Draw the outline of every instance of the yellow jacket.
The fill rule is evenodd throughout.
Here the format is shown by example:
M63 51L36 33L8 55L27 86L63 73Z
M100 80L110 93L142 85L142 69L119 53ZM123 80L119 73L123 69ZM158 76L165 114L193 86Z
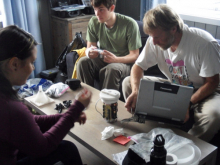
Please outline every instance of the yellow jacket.
M77 78L77 73L76 68L78 60L82 57L86 56L85 52L86 48L87 47L83 47L83 48L75 50L73 50L71 51L76 51L77 52L79 56L76 62L75 63L73 72L72 77L73 78L77 79L75 78Z

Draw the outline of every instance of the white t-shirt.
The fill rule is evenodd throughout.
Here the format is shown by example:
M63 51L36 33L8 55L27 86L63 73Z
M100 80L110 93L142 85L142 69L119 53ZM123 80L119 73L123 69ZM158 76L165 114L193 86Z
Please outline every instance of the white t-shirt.
M149 37L143 50L138 58L135 63L139 66L144 70L146 70L153 65L158 64L158 67L171 82L182 85L193 86L197 88L201 87L204 83L205 80L204 77L210 77L216 74L220 73L220 47L215 39L207 32L203 30L196 28L190 28L186 25L184 25L183 35L177 49L173 53L169 47L167 50L161 50L159 46L154 46L152 37Z

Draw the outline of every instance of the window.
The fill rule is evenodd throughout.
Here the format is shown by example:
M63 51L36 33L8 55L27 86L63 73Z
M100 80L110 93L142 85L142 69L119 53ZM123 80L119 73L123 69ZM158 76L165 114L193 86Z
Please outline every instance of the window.
M4 7L3 2L4 1L0 0L0 28L4 27L3 26L3 22L5 21L5 14L4 16L5 11Z
M0 7L0 28L4 27L3 26L3 19L1 9Z
M173 8L179 13L182 18L182 19L197 22L206 23L220 26L220 0L167 0L167 4L171 6Z
M3 18L2 20L2 14L0 9L0 28L4 27L3 26L2 22Z

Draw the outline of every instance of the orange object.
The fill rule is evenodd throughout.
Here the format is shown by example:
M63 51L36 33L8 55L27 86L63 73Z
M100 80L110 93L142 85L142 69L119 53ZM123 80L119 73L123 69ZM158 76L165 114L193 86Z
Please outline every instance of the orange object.
M120 136L119 136L116 138L112 140L120 144L124 145L130 141L132 139L129 139L126 137L122 135Z

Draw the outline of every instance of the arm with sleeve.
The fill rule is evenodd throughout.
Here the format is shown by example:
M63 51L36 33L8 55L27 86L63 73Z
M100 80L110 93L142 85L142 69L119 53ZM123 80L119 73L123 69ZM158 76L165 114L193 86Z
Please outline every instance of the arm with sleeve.
M80 102L76 101L72 105L67 112L61 115L54 115L50 117L45 115L38 117L36 116L34 117L25 105L20 102L12 101L7 103L3 104L3 109L7 109L8 112L6 114L7 119L5 121L8 124L4 131L4 135L5 141L16 149L18 149L24 153L28 155L36 156L37 157L41 156L45 156L55 149L61 141L66 135L69 131L74 125L74 123L80 115L84 107ZM44 121L47 121L46 124L43 124ZM1 123L4 124L4 119ZM42 130L46 132L42 133ZM50 120L49 122L46 120Z

